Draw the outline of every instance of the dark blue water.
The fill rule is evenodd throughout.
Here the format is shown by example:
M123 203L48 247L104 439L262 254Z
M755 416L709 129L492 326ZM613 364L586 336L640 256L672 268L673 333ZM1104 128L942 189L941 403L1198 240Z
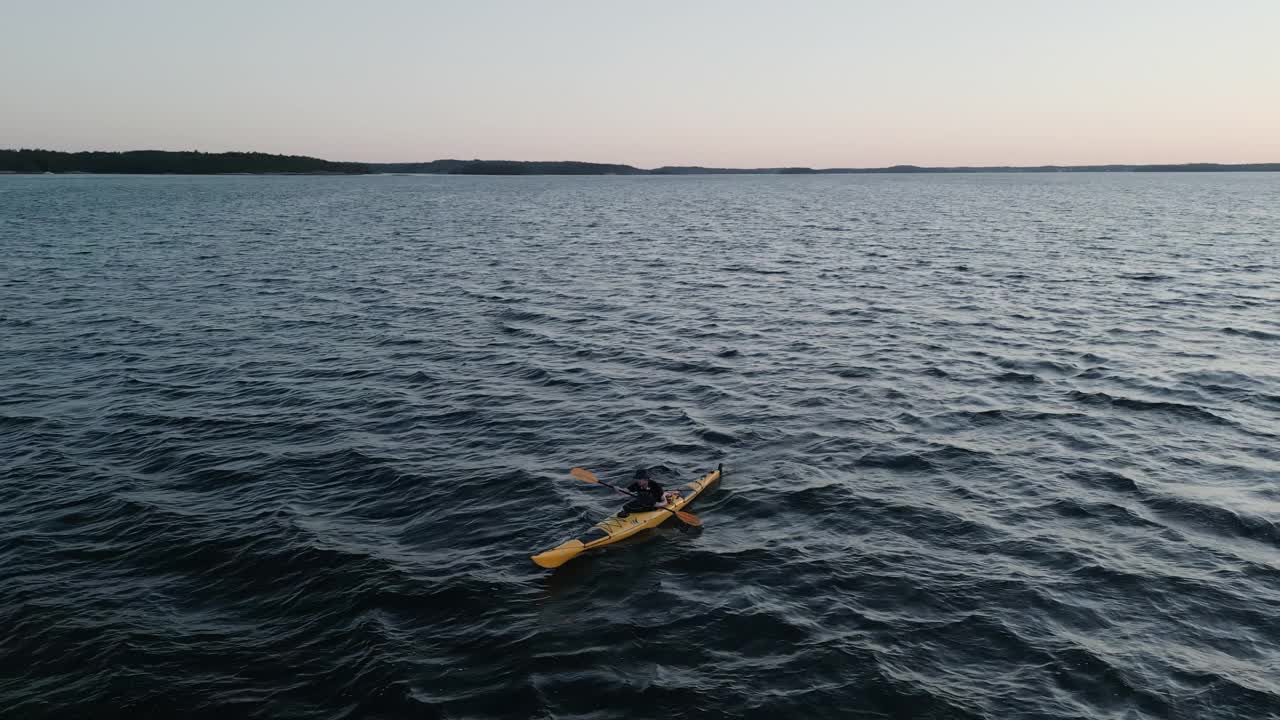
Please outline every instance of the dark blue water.
M1278 718L1280 701L1280 175L1089 174L880 177L525 178L0 177L0 715L6 718L1124 718ZM643 539L544 572L527 558L580 532L620 504L618 498L566 475L575 464L617 480L644 464L672 483L723 463L725 482L694 505L702 531L665 526Z

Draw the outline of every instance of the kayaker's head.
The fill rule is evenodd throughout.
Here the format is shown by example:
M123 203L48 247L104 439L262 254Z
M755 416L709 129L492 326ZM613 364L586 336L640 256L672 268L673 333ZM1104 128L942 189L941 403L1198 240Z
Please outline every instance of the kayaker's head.
M635 471L634 478L642 487L646 487L650 481L650 475L647 468L640 468Z

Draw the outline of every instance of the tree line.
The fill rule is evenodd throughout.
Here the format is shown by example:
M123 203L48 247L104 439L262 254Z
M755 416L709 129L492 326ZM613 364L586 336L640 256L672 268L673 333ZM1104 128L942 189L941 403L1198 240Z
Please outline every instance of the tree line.
M324 173L347 174L369 173L368 165L360 163L333 162L310 157L248 152L204 153L199 151L179 152L166 151L86 152L73 153L33 149L0 150L0 171L31 173L69 173L172 174L281 173Z

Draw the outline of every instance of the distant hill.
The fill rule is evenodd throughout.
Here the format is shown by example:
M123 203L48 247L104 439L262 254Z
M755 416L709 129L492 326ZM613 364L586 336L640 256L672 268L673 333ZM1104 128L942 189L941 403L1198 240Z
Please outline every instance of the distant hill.
M1139 165L1132 168L1136 172L1212 172L1235 171L1254 171L1271 172L1280 171L1280 163L1232 164L1200 163L1190 163L1192 164L1168 165Z
M780 168L719 168L695 166L664 166L648 171L650 174L665 175L690 175L713 174L781 174L784 170ZM805 172L815 172L811 169L803 168Z
M427 162L387 163L371 163L367 165L373 173L403 173L426 174L448 174L459 167L475 162L470 161L451 159L443 159Z
M310 157L246 152L215 153L155 151L97 152L80 152L72 153L42 150L23 149L19 150L0 150L0 171L19 172L154 174L218 174L239 173L360 174L369 172L368 166L360 163L333 162Z
M372 172L486 175L631 175L646 174L650 172L629 165L595 163L571 161L512 161L478 160L466 161L449 159L420 163L368 164Z

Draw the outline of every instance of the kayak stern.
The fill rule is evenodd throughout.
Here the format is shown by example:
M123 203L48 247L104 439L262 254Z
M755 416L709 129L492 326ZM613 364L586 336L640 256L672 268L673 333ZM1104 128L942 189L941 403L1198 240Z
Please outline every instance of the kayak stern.
M575 539L568 541L557 547L530 557L534 563L544 568L550 569L558 567L579 554L585 549L585 545L579 540Z

